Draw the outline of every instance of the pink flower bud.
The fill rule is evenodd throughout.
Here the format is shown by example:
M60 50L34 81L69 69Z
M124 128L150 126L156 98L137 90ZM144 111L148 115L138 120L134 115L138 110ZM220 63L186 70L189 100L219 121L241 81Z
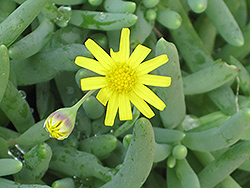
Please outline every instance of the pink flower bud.
M50 133L51 137L53 137L59 140L62 140L67 138L71 133L74 127L76 118L76 114L77 110L74 109L76 108L62 108L52 113L46 120L44 124L44 126L49 133Z

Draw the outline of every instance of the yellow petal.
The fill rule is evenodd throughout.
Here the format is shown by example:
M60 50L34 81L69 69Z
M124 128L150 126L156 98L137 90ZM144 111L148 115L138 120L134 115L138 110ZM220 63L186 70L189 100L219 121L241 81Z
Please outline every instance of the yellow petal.
M93 59L88 58L80 56L77 56L75 60L75 64L77 64L77 65L90 70L97 73L101 75L106 75L106 69L97 61Z
M129 98L130 100L141 113L148 118L152 118L154 115L154 113L145 101L141 98L135 93L134 92L130 92L129 94Z
M163 87L167 87L171 85L171 77L163 76L156 75L152 75L146 74L147 75L142 75L138 77L138 80L143 84L153 86Z
M109 69L113 61L113 60L100 46L91 39L88 39L85 43L85 45L87 48L93 55L102 65L104 67L107 69Z
M130 53L130 42L129 40L130 32L129 28L123 28L121 32L120 42L119 51L120 61L122 62L126 62L129 57Z
M81 79L81 88L83 91L88 90L98 89L106 86L106 81L105 77L91 77L87 78Z
M96 97L105 107L107 103L110 98L111 94L112 96L112 90L111 92L108 88L107 90L107 87L105 87L101 89L100 90L97 95Z
M156 108L160 110L163 110L166 106L164 102L152 91L147 87L141 84L136 84L134 88L133 89L134 92L140 97L150 104Z
M114 122L117 112L119 104L118 98L118 94L114 93L113 94L112 96L111 96L107 106L107 110L105 120L105 125L108 126L113 126Z
M155 69L164 64L168 61L168 56L166 55L162 55L158 56L154 58L144 62L145 63L140 64L137 69L137 73L140 75L149 73L150 72Z
M128 65L131 66L132 69L136 68L147 56L150 53L151 49L139 44L135 49L131 55L128 60Z
M112 48L111 47L110 52L111 57L114 61L115 62L119 62L120 60L119 56L119 52L114 52Z
M132 114L130 101L128 95L124 94L120 94L119 97L119 116L120 120L124 121L125 120L131 120L132 118Z

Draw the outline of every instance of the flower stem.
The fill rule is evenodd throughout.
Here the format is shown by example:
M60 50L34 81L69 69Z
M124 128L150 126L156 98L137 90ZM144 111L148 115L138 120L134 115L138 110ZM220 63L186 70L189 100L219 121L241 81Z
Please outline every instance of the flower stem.
M78 110L79 108L88 97L96 91L97 90L89 90L91 91L87 91L89 92L87 93L73 106L72 107L73 109Z

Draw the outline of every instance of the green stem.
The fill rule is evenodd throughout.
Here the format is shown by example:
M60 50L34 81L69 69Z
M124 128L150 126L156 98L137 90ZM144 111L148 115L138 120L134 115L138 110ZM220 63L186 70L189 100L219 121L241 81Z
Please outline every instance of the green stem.
M89 90L91 91L87 91L89 92L87 93L73 106L72 107L73 109L78 110L79 108L88 97L96 91L97 90Z

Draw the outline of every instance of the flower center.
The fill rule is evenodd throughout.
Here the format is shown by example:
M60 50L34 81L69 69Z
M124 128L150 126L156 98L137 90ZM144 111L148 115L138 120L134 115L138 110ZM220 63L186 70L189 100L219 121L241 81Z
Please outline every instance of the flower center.
M119 64L115 66L111 68L111 69L106 76L108 84L108 87L112 90L118 93L126 93L130 92L135 84L136 80L136 78L135 71L131 69L128 65L124 64Z

